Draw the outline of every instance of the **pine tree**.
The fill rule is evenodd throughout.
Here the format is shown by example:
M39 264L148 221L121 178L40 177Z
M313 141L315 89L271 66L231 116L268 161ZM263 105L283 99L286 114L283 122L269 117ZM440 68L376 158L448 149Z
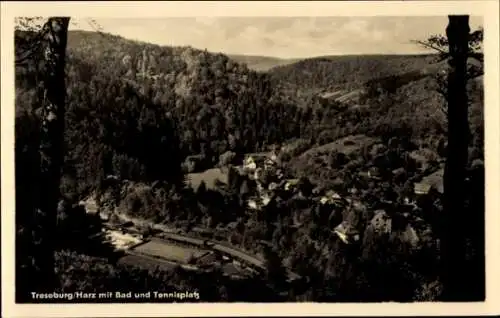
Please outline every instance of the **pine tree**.
M39 289L53 291L56 283L54 260L54 237L57 215L57 210L61 172L64 156L63 143L66 87L65 82L65 69L67 34L70 17L53 17L48 19L43 29L45 34L46 45L44 57L45 61L44 98L42 108L42 121L39 150L40 156L40 184L39 195L35 218L39 227L37 232L39 236L35 241L35 265L39 271L39 275L33 282Z
M443 286L443 296L445 300L456 301L462 301L467 292L461 282L465 260L465 239L464 234L466 230L465 225L466 219L464 203L465 191L465 178L468 155L468 147L470 136L468 119L467 74L467 62L469 50L469 16L449 16L449 23L446 30L449 46L450 61L449 59L450 70L448 77L447 97L448 137L447 157L444 175L444 200L445 216L443 222L441 246L443 253L443 268L442 272Z

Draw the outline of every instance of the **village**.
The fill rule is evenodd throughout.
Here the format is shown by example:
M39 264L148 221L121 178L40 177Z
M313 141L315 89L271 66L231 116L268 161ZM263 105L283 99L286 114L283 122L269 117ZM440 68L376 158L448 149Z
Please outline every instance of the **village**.
M411 246L418 247L421 235L427 235L430 230L419 213L422 204L439 200L443 192L443 163L433 168L429 168L424 162L419 171L421 178L416 178L412 185L412 191L401 198L389 199L382 196L378 198L377 202L365 202L362 195L363 190L354 185L342 193L336 190L313 185L307 178L295 178L284 170L279 158L279 151L274 150L267 152L247 154L240 165L219 166L200 173L192 173L190 180L199 180L190 184L196 188L200 186L201 180L208 187L212 189L227 187L232 168L251 185L243 194L245 205L246 213L269 213L265 207L291 199L303 199L308 201L310 205L317 206L328 214L332 212L336 212L335 223L330 230L345 244L351 244L359 241L362 236L356 225L350 223L344 211L349 210L355 210L360 211L373 209L367 213L372 216L369 225L378 233L401 235ZM356 177L361 182L370 182L375 185L384 181L379 170L375 166L359 172ZM389 178L398 176L404 168L393 169ZM302 223L298 220L294 220L294 227L300 227Z
M380 196L377 202L366 202L362 195L363 190L354 185L342 192L335 189L316 186L306 178L295 178L280 160L280 153L276 148L268 152L245 154L239 166L223 160L214 168L188 174L187 185L198 191L203 187L210 191L226 193L237 178L242 212L249 217L265 218L266 213L275 213L280 204L286 201L295 201L329 216L327 224L328 230L345 245L355 245L360 243L366 228L383 235L397 235L414 248L418 248L419 244L431 231L419 214L419 202L438 199L443 190L442 179L443 169L426 170L427 174L419 181L413 183L413 192L395 201ZM159 266L166 269L180 266L187 270L212 270L217 267L232 278L242 278L264 273L266 269L265 262L257 253L239 249L230 239L231 224L212 230L197 226L188 230L170 227L163 224L157 224L132 217L124 213L105 214L95 201L91 199L80 203L86 207L87 213L99 214L105 225L100 235L104 240L125 253L120 263L150 267ZM384 181L378 169L373 167L359 172L355 178L373 183L380 183ZM369 223L363 226L353 221L353 214L369 214ZM293 214L292 228L300 228L305 221ZM272 246L270 242L261 239L261 244ZM290 277L296 279L297 275L288 270ZM395 169L392 174L397 175L401 169ZM194 158L186 158L187 163Z

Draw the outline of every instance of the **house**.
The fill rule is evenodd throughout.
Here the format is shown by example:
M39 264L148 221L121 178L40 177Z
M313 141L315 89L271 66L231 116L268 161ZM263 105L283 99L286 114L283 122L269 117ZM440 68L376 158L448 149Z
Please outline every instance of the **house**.
M424 177L422 181L428 184L438 192L443 194L444 190L443 180L444 174L444 169L440 169L428 176Z
M98 214L99 212L99 207L95 199L93 198L88 198L87 200L83 201L83 200L79 202L79 205L83 207L85 210L87 214Z
M279 160L277 154L274 152L272 152L264 161L264 167L268 169L275 167L279 164Z
M182 164L183 169L184 169L189 173L194 172L202 168L202 165L205 159L205 155L190 155L192 156L187 156Z
M367 172L369 171L360 171L359 173L358 171L358 176L365 179L369 179L370 177L369 173Z
M266 190L264 186L259 182L257 182L256 185L257 192L260 193L264 192Z
M329 204L342 203L343 199L342 198L339 194L332 190L330 190L320 199L320 203L323 204Z
M484 165L484 164L483 160L479 159L474 159L471 165L472 168L481 167L485 166Z
M359 241L360 237L359 232L350 226L344 221L334 228L333 232L346 244L351 244L351 243Z
M444 173L444 169L440 169L435 172L425 177L419 182L414 184L414 190L415 194L421 195L428 194L433 190L437 191L437 192L442 194L444 191L443 179Z
M294 188L298 185L299 181L299 179L288 179L285 184L285 190L288 191L292 190Z
M251 178L252 176L254 180L259 181L262 177L264 173L264 170L262 168L258 167L254 170L254 172L253 177L251 174Z
M337 235L345 244L349 244L350 243L348 238L345 232L341 231L340 231L337 229L334 230L334 231Z
M361 171L357 174L361 177L367 179L372 179L379 180L381 179L381 175L380 170L376 167L372 167L365 171Z
M270 159L271 158L266 158L264 161L264 167L265 169L269 169L274 167L276 166L276 162Z
M416 247L420 241L420 238L418 234L414 228L409 224L407 224L405 230L401 232L400 237L401 238L403 242L405 242L409 243L412 247Z
M244 169L253 171L259 167L263 166L265 161L268 157L268 153L252 153L254 154L249 154L245 155L245 157L243 161L243 167Z
M276 152L273 151L270 156L270 160L274 162L274 163L278 163L278 157L276 153Z
M272 199L272 195L271 194L266 192L261 195L262 204L263 206L267 206L271 200Z
M412 199L408 197L404 197L403 203L404 205L413 206L417 203Z
M399 167L401 168L399 168L392 170L392 174L394 175L398 175L402 174L406 172L405 168Z
M273 182L271 182L268 187L269 190L272 191L273 191L277 189L279 185L277 183Z
M240 269L235 263L227 263L222 265L222 270L225 276L228 276L232 278L241 278L245 277L245 273L244 270Z
M243 162L243 168L247 170L253 171L257 168L257 164L254 159L253 157L247 157L249 158L245 158Z
M247 204L250 209L257 210L259 209L259 206L255 199L249 199Z
M196 265L200 266L201 267L208 267L213 266L216 262L220 261L220 255L216 254L218 253L210 252L208 252L196 259Z
M284 175L282 170L281 169L277 169L275 174L276 178L280 180L283 179Z
M187 183L196 191L200 185L202 181L205 183L207 189L216 189L218 184L219 183L228 184L228 174L218 168L212 168L214 169L209 169L203 172L197 173L191 173L187 174Z
M324 196L324 198L323 196L320 200L320 203L324 205L325 204L329 203L330 202L329 198Z
M323 189L320 187L319 186L315 187L312 191L312 194L315 195L319 195L323 193Z
M429 166L429 158L434 158L437 156L436 155L432 150L428 149L419 149L413 151L409 153L409 157L415 161L420 168L421 171L425 171Z
M339 200L343 198L336 192L332 190L331 190L326 193L326 196L334 200Z
M369 178L375 179L379 180L380 178L380 170L376 167L372 167L368 170L367 174Z
M429 193L431 189L431 185L427 184L423 182L419 182L414 184L414 193L418 195L424 195Z
M370 224L376 232L390 234L392 231L392 220L387 214L384 210L376 210L374 216L370 222Z
M351 188L349 188L348 191L350 194L358 194L359 190L357 188L353 187Z

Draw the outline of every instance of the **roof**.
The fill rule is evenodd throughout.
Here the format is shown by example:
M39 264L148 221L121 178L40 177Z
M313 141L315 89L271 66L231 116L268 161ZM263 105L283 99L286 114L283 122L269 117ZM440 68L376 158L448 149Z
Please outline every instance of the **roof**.
M344 243L349 244L349 241L346 234L338 230L334 230L334 231L337 235Z
M258 209L258 205L257 203L254 199L250 199L249 201L248 199L248 207L252 209Z
M444 187L443 185L444 169L440 169L435 172L423 178L421 183L424 183L429 185L437 190L441 193L443 193Z
M212 168L214 169L209 169L203 172L197 173L191 173L187 175L188 182L193 188L197 189L203 180L208 189L214 189L217 183L216 180L218 180L223 183L227 184L228 182L227 178L227 174L222 171L221 169L217 168Z
M197 154L199 155L190 155L185 158L187 160L194 160L192 159L200 160L205 158L205 156L201 154Z
M273 190L277 189L279 186L277 183L273 182L272 182L268 185L268 189L272 191Z
M242 270L238 269L234 264L229 263L222 265L222 270L224 273L224 274L232 276L239 276L244 274Z
M359 240L359 232L345 221L342 222L336 226L333 231L344 243L349 244L351 239L355 241Z
M208 253L202 256L196 260L196 264L201 265L212 265L217 262L217 256L216 254L212 252L208 252Z
M430 184L419 182L421 183L415 183L414 186L414 191L417 193L428 193L430 191L431 187L431 185Z
M249 153L244 156L246 158L252 157L253 158L266 158L270 157L270 153L268 152L263 152L259 153Z
M484 164L483 160L479 159L475 159L474 161L473 159L472 166L472 167L481 166L485 165Z
M336 192L332 190L331 190L327 191L327 192L325 196L328 196L334 199L341 199L341 196Z
M79 205L83 207L85 209L86 213L93 214L97 213L99 211L99 207L95 199L93 198L88 198L87 200L83 200L79 202Z
M367 178L369 177L369 172L367 171L362 171L358 172L358 174L360 177Z
M373 227L375 230L383 232L390 233L392 229L392 220L387 214L384 210L375 211L375 214L370 223Z
M444 173L444 169L440 169L435 172L423 178L421 182L417 183L414 184L414 191L417 193L427 193L433 188L442 194L444 191L443 179Z
M347 92L343 91L345 90L341 90L339 91L329 92L325 92L320 95L322 98L326 99L331 98L335 98L339 97Z
M403 173L406 171L402 166L401 168L399 168L392 170L392 174L396 174Z
M403 240L410 243L412 246L416 246L420 240L419 236L413 227L412 227L409 223L404 231L403 230L402 236Z

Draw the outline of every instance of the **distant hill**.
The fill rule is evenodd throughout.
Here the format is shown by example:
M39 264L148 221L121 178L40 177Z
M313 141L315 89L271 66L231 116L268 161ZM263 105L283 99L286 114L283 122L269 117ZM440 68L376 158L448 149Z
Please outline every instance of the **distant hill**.
M327 56L300 60L294 63L278 66L271 69L269 73L276 79L295 85L302 86L307 83L307 86L313 88L324 88L342 86L358 85L374 79L396 74L404 73L416 70L424 70L429 68L430 62L436 57L432 55L346 55L344 56Z
M288 65L301 60L299 59L285 59L274 57L265 56L245 55L229 55L229 58L239 63L246 64L250 69L261 72L264 72L276 67Z
M446 61L438 61L436 55L367 55L325 56L301 60L293 63L272 68L268 72L273 82L285 95L294 100L295 104L304 106L313 105L316 98L352 106L359 106L361 98L368 96L367 102L381 91L392 94L411 91L419 93L407 97L415 101L427 101L436 98L435 84L432 78L439 72L447 68ZM473 81L482 88L482 75ZM469 66L477 67L476 62L470 58Z

